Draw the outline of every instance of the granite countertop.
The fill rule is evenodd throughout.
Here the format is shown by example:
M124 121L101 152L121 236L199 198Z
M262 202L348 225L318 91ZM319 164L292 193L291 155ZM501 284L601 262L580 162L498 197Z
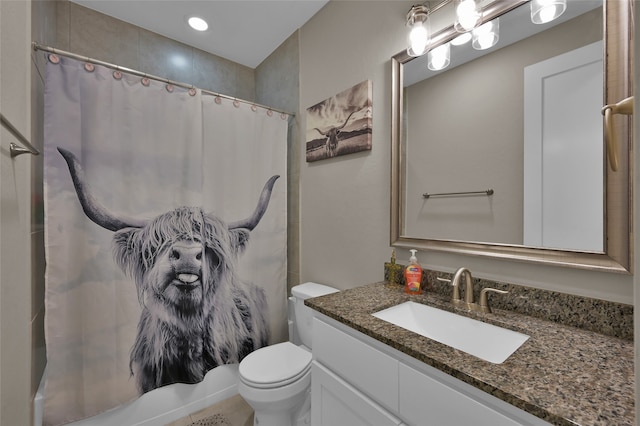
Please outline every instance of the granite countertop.
M305 304L317 311L425 363L555 425L634 425L634 348L633 341L610 336L509 311L496 309L490 314L467 312L455 307L441 295L429 292L419 295L404 294L402 286L381 282L350 289L328 295L306 300ZM372 316L375 312L409 300L423 303L527 334L531 337L502 364L494 364L419 335Z

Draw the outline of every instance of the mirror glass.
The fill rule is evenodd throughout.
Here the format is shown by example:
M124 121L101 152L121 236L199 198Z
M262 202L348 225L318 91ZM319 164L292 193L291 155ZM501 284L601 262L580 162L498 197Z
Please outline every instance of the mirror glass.
M402 52L393 58L394 158L392 182L392 245L497 255L532 261L574 263L580 267L602 267L600 261L608 264L617 241L611 242L613 228L608 224L609 190L613 181L628 187L628 180L617 176L608 185L601 110L607 94L605 52L607 48L605 9L602 0L569 0L565 11L558 19L543 25L532 23L529 1L497 1L485 8L483 21L499 22L498 44L485 50L475 50L470 42L454 46L457 34L453 28L446 28L433 37L434 46L449 44L451 62L444 70L430 71L427 54L413 59ZM628 270L627 262L616 258L613 269ZM629 205L619 214L629 222ZM630 245L627 237L622 246Z

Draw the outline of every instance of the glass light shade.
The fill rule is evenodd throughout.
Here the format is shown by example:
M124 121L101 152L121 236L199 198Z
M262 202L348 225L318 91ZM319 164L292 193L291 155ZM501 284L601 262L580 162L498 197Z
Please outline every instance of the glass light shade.
M480 23L482 15L475 0L454 0L454 5L456 16L454 26L457 32L467 32L473 30Z
M419 56L423 55L426 51L429 43L429 36L428 31L422 23L415 23L412 27L409 34L409 47L408 52L410 56Z
M465 44L471 40L472 36L471 32L467 32L460 35L453 39L450 43L455 46L460 46Z
M428 9L422 5L412 7L407 16L407 25L409 28L407 53L411 56L420 56L426 53L430 42L430 33Z
M428 69L434 71L438 71L443 69L447 67L450 63L450 43L446 43L435 48L428 52Z
M484 50L494 46L498 42L499 38L499 18L498 18L486 23L475 29L472 33L472 47L477 50Z
M567 6L566 0L532 0L530 4L531 10L531 21L535 24L543 24L551 21L563 14Z

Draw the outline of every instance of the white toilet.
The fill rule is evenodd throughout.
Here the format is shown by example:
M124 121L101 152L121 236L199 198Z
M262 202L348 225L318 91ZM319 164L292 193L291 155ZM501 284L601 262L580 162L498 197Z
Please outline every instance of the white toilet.
M337 292L337 289L320 284L308 282L292 288L292 295L289 299L289 342L279 343L254 351L243 359L239 366L240 379L238 389L239 393L254 410L254 425L267 426L294 426L310 424L311 347L312 333L312 310L304 305L304 300L310 298Z

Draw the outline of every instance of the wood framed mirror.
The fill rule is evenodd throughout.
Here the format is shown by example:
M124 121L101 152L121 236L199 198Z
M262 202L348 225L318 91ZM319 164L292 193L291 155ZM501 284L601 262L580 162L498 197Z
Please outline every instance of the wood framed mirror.
M562 22L550 25L547 34L533 34L511 42L507 33L509 15L529 8L529 1L497 0L483 8L483 23L500 18L500 36L506 44L486 50L493 55L506 55L508 51L528 52L521 61L509 62L495 56L486 56L460 64L454 64L459 50L451 48L451 67L424 80L415 77L416 69L426 68L426 55L413 59L404 50L392 58L391 246L395 246L622 273L632 273L632 195L633 160L631 154L633 116L616 116L614 126L618 141L618 169L613 172L608 164L603 134L601 108L633 96L633 2L628 0L599 0L599 5L575 16L568 14ZM531 43L538 42L553 47L573 38L580 44L570 47L569 53L589 45L601 53L598 76L601 89L596 92L597 113L585 118L570 119L561 108L549 113L539 112L539 104L531 104L529 94L538 95L546 90L562 99L544 77L536 77L542 83L534 89L525 89L525 74L551 58L561 57L565 52L540 53ZM530 140L535 140L550 129L535 129L535 114L548 126L548 116L571 125L561 132L571 135L579 154L566 151L571 144L557 142L555 137L531 148ZM601 41L561 34L562 26L595 27L584 24L598 18ZM432 35L431 49L450 42L459 35L452 25ZM591 221L571 231L578 240L589 232L592 242L567 242L559 237L588 214ZM587 137L595 139L595 157L587 168L581 151ZM543 160L531 163L529 152L552 152L559 149L564 152ZM583 204L575 198L587 191L593 204ZM540 187L548 188L544 199L530 197L533 191L539 198ZM474 79L465 83L456 79L464 73ZM569 0L567 10L579 3L585 4L584 0ZM550 181L552 167L560 177L559 181ZM499 87L489 84L490 76L497 77ZM485 74L473 67L481 63L486 67ZM553 84L564 86L573 76ZM580 173L571 171L572 164L583 169ZM574 204L578 206L571 215L565 214ZM483 127L490 129L485 135L478 130ZM565 181L573 181L572 185L563 188ZM471 133L460 133L465 128L471 128ZM559 188L554 197L546 195ZM472 98L483 101L474 105ZM470 191L475 194L454 195Z

